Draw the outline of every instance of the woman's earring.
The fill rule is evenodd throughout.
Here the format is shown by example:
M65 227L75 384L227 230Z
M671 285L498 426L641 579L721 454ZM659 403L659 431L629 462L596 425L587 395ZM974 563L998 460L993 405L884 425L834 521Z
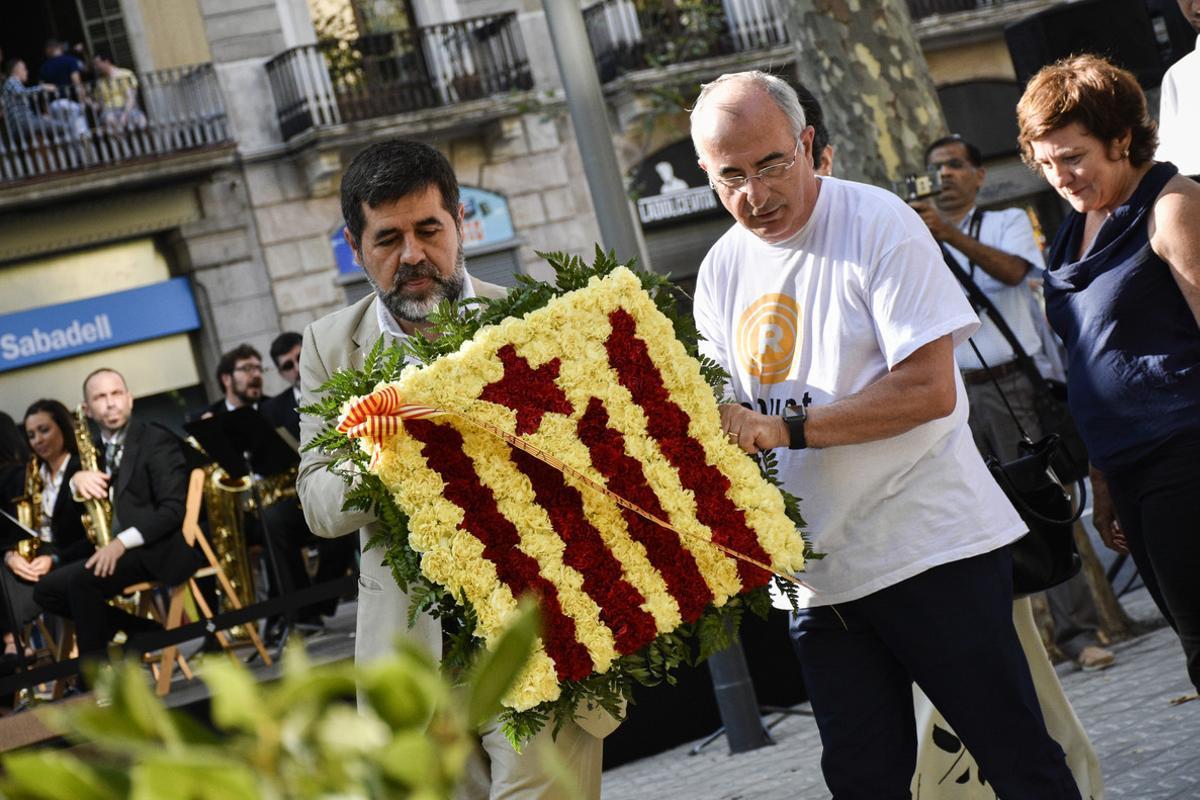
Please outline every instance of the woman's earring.
M1130 151L1129 148L1125 148L1122 154L1123 159L1128 159L1130 155Z

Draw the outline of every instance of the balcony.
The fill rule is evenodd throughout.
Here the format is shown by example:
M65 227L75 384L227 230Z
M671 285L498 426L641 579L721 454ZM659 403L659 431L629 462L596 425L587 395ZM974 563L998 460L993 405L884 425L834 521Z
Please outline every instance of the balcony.
M224 150L232 146L223 102L211 63L152 72L133 78L98 80L67 96L41 89L19 96L5 95L4 119L0 126L0 188L36 181L108 172L125 165L136 165L218 148Z
M532 89L532 75L514 12L364 36L352 42L336 41L291 48L268 62L267 69L282 135L286 140L308 130L437 107L446 107L507 92Z
M602 82L608 83L623 73L778 47L789 41L784 14L775 0L726 0L720 4L699 0L604 0L584 9L585 24Z

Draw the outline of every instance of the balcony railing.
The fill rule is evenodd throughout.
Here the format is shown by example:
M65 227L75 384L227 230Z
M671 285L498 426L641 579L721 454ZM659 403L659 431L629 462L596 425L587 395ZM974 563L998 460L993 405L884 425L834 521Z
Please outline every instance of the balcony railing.
M514 12L397 31L368 35L351 42L329 42L292 48L269 61L267 68L283 138L288 139L305 130L439 106L446 106L520 89L532 89L532 75Z
M17 91L9 84L3 95L4 120L0 125L0 184L55 176L82 170L101 169L231 143L225 109L212 64L204 64L145 73L139 77L100 79L77 90L52 91L44 89Z
M721 4L708 0L602 0L584 10L585 23L602 81L607 82L623 72L699 60L719 56L772 48L789 41L783 15L776 0L726 0Z
M944 15L967 11L971 11L1012 4L1022 0L907 0L911 17L914 21L937 15Z

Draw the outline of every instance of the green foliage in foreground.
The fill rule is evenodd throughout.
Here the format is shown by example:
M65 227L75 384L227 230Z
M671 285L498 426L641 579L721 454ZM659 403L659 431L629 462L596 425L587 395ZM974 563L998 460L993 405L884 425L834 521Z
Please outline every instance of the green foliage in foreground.
M152 692L144 672L134 663L119 665L101 677L96 693L103 703L46 707L37 713L81 747L70 751L43 749L4 756L0 796L20 800L268 800L362 799L439 800L449 799L473 746L472 731L500 712L500 701L529 657L537 628L536 610L528 603L494 652L485 655L463 687L453 689L440 675L437 664L415 645L403 641L392 656L358 668L347 663L312 666L299 644L289 649L283 661L283 678L271 684L257 684L246 668L221 657L206 661L203 678L211 689L213 731L181 712L168 710ZM361 692L361 705L355 709L356 690Z

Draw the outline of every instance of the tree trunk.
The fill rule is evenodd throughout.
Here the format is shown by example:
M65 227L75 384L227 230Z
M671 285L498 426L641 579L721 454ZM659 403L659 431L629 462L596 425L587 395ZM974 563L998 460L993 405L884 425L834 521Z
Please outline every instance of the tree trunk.
M905 0L780 0L788 8L789 32L797 49L796 76L820 100L835 149L834 170L838 176L886 187L905 175L924 171L923 148L946 132L944 118L926 62L914 32Z

